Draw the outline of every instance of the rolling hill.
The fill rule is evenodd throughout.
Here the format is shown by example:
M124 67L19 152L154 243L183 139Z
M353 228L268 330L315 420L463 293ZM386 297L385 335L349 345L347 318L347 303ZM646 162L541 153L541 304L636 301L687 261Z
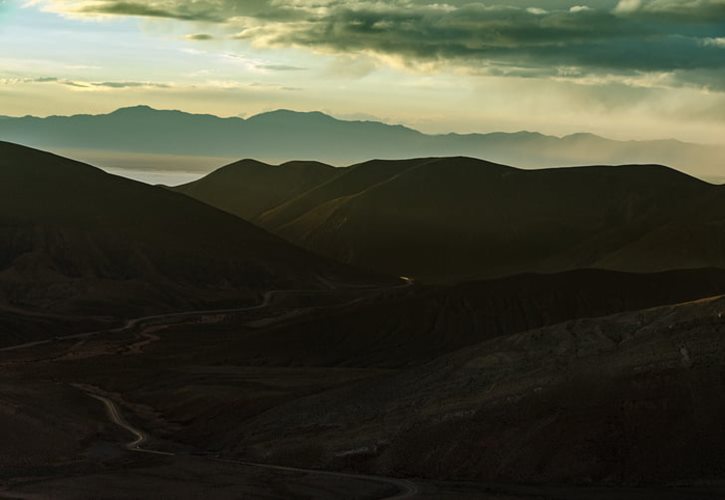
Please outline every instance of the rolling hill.
M235 304L254 301L265 290L285 288L321 288L334 281L365 279L362 273L310 254L238 218L177 193L107 174L99 169L47 153L8 143L0 143L0 302L17 309L67 314L126 316L213 304Z
M284 162L301 159L315 160L342 166L377 158L398 159L422 156L470 156L528 168L554 167L593 164L658 163L670 165L699 176L721 176L723 147L691 144L673 140L647 141L616 141L585 133L560 137L548 136L533 132L428 135L407 127L371 121L346 121L318 112L271 111L244 119L238 117L224 118L137 106L115 110L110 114L38 117L10 117L0 120L0 140L51 150L104 167L119 167L162 170L194 170L207 173L212 162L245 157L270 162Z
M195 189L205 189L204 201L243 216L259 213L252 221L289 240L322 255L379 272L416 277L428 281L458 281L474 278L488 278L528 272L555 272L585 268L599 268L633 272L652 272L683 268L725 267L725 244L720 237L725 201L723 189L660 165L603 166L532 170L523 170L470 158L458 157L393 161L375 160L353 166L301 193L288 191L287 200L270 209L270 203L259 203L254 210L238 210L231 203L235 189L226 179L217 183L212 176L178 189L194 196ZM269 189L267 182L244 174L240 167L237 186L239 203L255 203L246 192ZM215 189L225 194L218 197L208 195ZM267 169L276 174L284 171L268 165Z
M247 159L223 167L197 181L175 188L175 190L248 220L258 217L262 213L306 192L310 189L339 175L341 171L325 164L314 162L289 162L275 167L251 159Z
M721 478L725 465L721 451L725 441L721 423L725 410L722 388L724 298L717 298L597 318L580 319L492 339L440 357L424 365L378 377L369 377L347 386L286 402L251 419L223 442L247 460L362 471L407 477L519 483L633 485L685 483ZM610 493L596 498L620 498ZM682 498L701 498L683 493Z
M689 269L647 274L583 268L556 274L524 274L451 285L329 288L333 285L382 283L372 275L314 255L232 214L239 214L321 248L352 250L333 255L353 262L363 256L396 270L436 272L449 279L466 266L493 277L515 269L565 269L608 260L638 268L717 262L720 239L707 233L719 229L721 189L662 166L636 166L527 171L467 158L437 158L370 162L343 170L308 162L274 166L244 160L177 192L115 177L90 166L20 146L0 142L0 345L56 335L50 342L0 353L7 396L0 404L0 421L12 432L6 451L9 478L27 478L9 485L18 496L35 488L57 491L107 491L134 470L132 497L157 480L169 490L188 492L189 460L195 461L194 482L209 484L198 472L200 465L218 482L220 467L235 466L231 479L239 480L240 461L286 466L414 478L415 483L465 480L478 499L493 481L615 485L705 481L723 474L722 320L725 290L724 269ZM101 318L249 303L275 288L295 291L258 309L231 314L203 313L82 339L59 337L60 332L94 328ZM164 455L133 453L108 404L146 437L144 448ZM221 211L189 196L220 204Z
M293 318L288 316L290 304L277 303L257 313L170 324L79 341L67 340L21 351L0 353L7 385L0 418L13 437L4 447L29 458L9 471L32 480L16 484L19 489L53 478L68 478L67 457L74 457L75 485L86 487L85 473L125 474L130 468L147 477L161 477L145 468L162 460L171 468L190 456L211 463L241 461L412 478L417 485L428 479L626 485L641 486L649 481L705 481L721 472L722 463L722 324L723 299L700 299L725 291L725 271L702 270L646 275L585 270L549 276L529 275L448 287L400 289L386 297L376 293L367 301L347 303L346 308L314 307ZM158 461L126 451L118 469L108 455L132 438L110 420L102 405L77 388L80 381L112 400L135 427L149 434L144 448L174 452ZM527 498L612 498L611 490L600 496L523 495ZM698 302L643 310L639 308L694 299ZM675 499L703 498L684 488ZM479 499L492 485L472 485ZM186 487L189 470L182 468L178 476ZM617 498L664 498L644 494ZM622 310L631 311L607 317L593 317ZM430 498L461 498L454 494Z
M417 287L389 297L360 303L354 307L308 314L295 319L249 330L232 322L216 326L217 333L226 332L223 351L212 353L214 347L205 351L208 362L221 363L230 357L237 363L252 366L342 367L354 369L398 369L421 365L443 355L484 341L579 318L590 318L672 304L725 294L725 270L699 269L643 274L596 270L579 270L547 275L531 274L471 282L450 286ZM194 326L187 328L189 333L194 332Z

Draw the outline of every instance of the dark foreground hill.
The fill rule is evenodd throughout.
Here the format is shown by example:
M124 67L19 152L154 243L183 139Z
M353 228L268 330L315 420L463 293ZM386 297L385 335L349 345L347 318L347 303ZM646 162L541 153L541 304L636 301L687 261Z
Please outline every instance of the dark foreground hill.
M373 471L377 474L481 481L586 484L685 484L722 478L725 473L723 454L725 401L722 385L725 300L721 298L599 318L578 320L498 338L439 358L429 364L385 376L371 377L351 385L285 403L246 422L230 442L248 460ZM684 490L681 498L710 498L693 496Z
M258 310L232 315L200 315L181 325L174 321L87 339L62 339L16 351L0 352L3 377L0 424L9 437L0 443L0 487L7 496L51 495L58 498L105 497L110 487L118 498L144 498L151 487L164 497L191 498L212 494L214 498L265 496L221 493L230 486L263 484L274 498L314 497L331 498L387 498L396 493L364 494L364 485L349 484L342 493L333 494L335 482L327 473L270 474L285 466L410 478L430 498L642 499L714 500L718 494L699 495L691 483L706 489L710 480L725 477L722 376L723 299L713 299L643 310L639 308L702 297L725 290L725 273L706 269L647 275L585 270L549 276L529 275L450 287L349 290L341 305L318 291L294 294ZM123 449L135 436L119 427L102 403L90 395L107 397L133 427L145 433L144 449L173 453L152 456ZM500 483L533 483L528 494L495 495ZM239 461L272 464L271 470L256 466L250 479ZM485 482L464 485L470 496L457 495L463 486L444 482L459 479ZM630 491L588 489L601 483ZM428 481L436 482L448 495L429 490ZM561 485L550 495L540 483ZM294 484L300 479L311 480L316 487ZM631 311L607 317L594 316L623 310Z
M0 302L19 309L82 315L107 314L122 316L220 303L238 304L255 300L262 291L284 288L321 288L332 281L360 278L358 274L345 267L312 255L242 220L182 195L107 174L96 168L46 153L6 143L0 143Z
M342 171L331 166L315 162L290 162L276 167L253 160L242 160L219 169L199 180L173 189L248 220L254 219L266 211L286 202L339 175Z
M270 195L263 204L246 193L266 189L259 176L247 175L241 166L224 168L224 182L211 176L179 189L238 214L262 213L252 221L314 252L377 271L435 281L454 281L469 278L487 278L527 272L555 272L583 268L600 268L632 272L709 267L725 267L725 242L722 237L725 190L665 167L654 165L602 166L537 170L523 170L468 158L432 158L396 161L372 161L350 167L300 194L288 190L288 200L270 209ZM236 207L229 172L236 169L238 200ZM280 167L266 167L277 175L285 172ZM242 203L256 203L253 208L241 208Z
M319 312L293 322L280 324L273 328L263 328L240 335L231 335L222 356L234 351L237 362L302 366L332 366L394 369L419 365L447 353L490 339L559 323L572 319L597 317L627 311L633 311L725 294L725 270L700 269L648 274L627 273L599 270L580 270L548 275L531 274L445 286L415 288L385 300L372 301L351 309Z

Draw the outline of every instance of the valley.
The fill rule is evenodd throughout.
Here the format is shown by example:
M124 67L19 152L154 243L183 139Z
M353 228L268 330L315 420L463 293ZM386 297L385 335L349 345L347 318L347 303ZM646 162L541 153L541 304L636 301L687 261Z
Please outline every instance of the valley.
M523 498L544 495L548 498L606 498L614 489L515 486L522 478L501 470L493 477L471 479L463 469L454 474L460 481L439 482L423 458L427 453L415 450L417 469L402 468L390 459L415 442L420 446L440 446L435 436L453 423L459 430L488 428L470 420L480 415L479 402L490 400L498 415L512 403L516 409L532 397L542 399L534 384L552 384L550 390L571 394L565 373L584 375L587 356L609 353L608 370L618 374L624 360L656 373L673 365L686 372L697 365L692 384L707 373L708 356L719 356L719 347L693 335L719 323L719 299L598 319L584 319L512 336L504 336L426 362L418 358L414 368L390 368L374 357L350 365L343 346L334 347L340 358L324 360L291 347L279 358L285 327L315 331L303 322L314 321L315 313L305 308L298 319L262 329L251 326L261 318L286 317L291 306L283 301L244 311L161 319L152 325L79 339L59 339L47 344L0 353L0 364L4 373L3 409L13 404L14 413L3 412L3 428L17 438L15 452L29 457L24 466L4 467L4 496L33 499L52 489L62 498L110 490L104 497L128 498L152 488L167 496L221 498L267 492L274 497L303 496L338 498L354 491L356 498ZM718 483L685 487L681 480L677 486L620 488L621 498L719 498ZM374 291L359 299L375 309L382 292L395 301L420 293L411 287L386 292ZM278 338L275 360L272 349L244 355L259 348L255 332ZM54 423L43 432L27 433L35 425L42 425L43 407L53 405ZM618 348L608 339L587 332L606 324L607 331L621 335ZM391 432L396 441L379 450L364 443ZM405 422L410 418L433 425L423 440L414 437L419 425ZM541 365L553 373L541 372L534 356L556 351L557 357ZM330 420L343 423L348 419L366 424L365 430L330 424ZM688 366L678 346L686 345L693 365ZM631 416L646 420L647 403ZM659 340L661 328L680 340ZM570 334L581 341L582 347L568 347ZM579 411L575 405L559 418L573 417ZM342 308L352 314L361 305L349 303ZM529 354L519 357L513 355L518 344ZM384 407L387 418L370 416ZM280 483L276 493L266 489L272 483ZM706 418L711 411L704 407L698 418ZM384 424L383 428L368 427L375 420ZM653 341L665 346L649 351ZM313 302L318 296L314 293L302 302ZM592 403L604 397L592 393ZM457 438L442 443L465 443ZM315 449L314 441L328 444ZM517 466L518 475L528 469Z
M279 167L244 160L197 184L172 190L135 183L59 157L5 143L4 190L46 200L43 205L24 203L22 197L6 197L0 207L4 223L0 352L0 425L5 435L0 456L0 495L9 498L138 498L153 490L168 498L400 498L567 499L630 498L714 499L723 496L722 376L725 277L713 239L699 239L700 226L692 224L677 259L645 273L584 266L626 254L628 263L665 255L655 241L681 230L682 206L666 207L663 193L709 208L702 229L717 223L720 189L661 167L617 167L529 173L468 158L370 162L341 172L317 163L296 162ZM552 242L517 252L507 231L520 223L494 225L496 217L463 217L459 220L498 227L499 237L482 239L478 270L459 280L457 266L468 263L452 252L450 259L416 236L412 209L445 177L452 187L435 204L438 215L457 213L464 207L511 205L499 182L512 176L519 194L530 181L528 208L511 211L506 221L531 220L528 239L552 232ZM331 232L309 214L348 209L371 195L375 206L392 206L381 193L401 182L408 193L395 213L359 209L368 222L355 247L379 248L386 264L359 266L356 259L334 259L296 246L281 220L307 224L311 235L348 235L343 225ZM604 204L584 210L586 195L531 198L550 175L553 187L591 185L611 195ZM559 233L563 207L582 206ZM440 232L433 211L415 215ZM378 229L385 220L402 230L393 235ZM512 273L491 272L506 261ZM438 241L456 241L428 231ZM238 214L271 229L257 228ZM645 254L625 253L635 245Z
M0 0L0 500L723 500L725 487L725 0Z

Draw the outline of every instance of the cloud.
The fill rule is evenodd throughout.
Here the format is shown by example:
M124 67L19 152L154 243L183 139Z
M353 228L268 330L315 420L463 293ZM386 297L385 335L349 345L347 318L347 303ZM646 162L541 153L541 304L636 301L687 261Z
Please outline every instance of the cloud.
M9 85L33 83L62 83L64 82L55 77L29 77L25 78L6 78L0 79L0 83L5 85Z
M218 25L220 36L235 31L234 38L262 47L301 47L343 56L364 56L426 70L441 65L457 65L478 73L517 76L561 75L563 70L569 71L572 78L590 74L636 75L640 73L672 73L672 81L716 88L720 82L703 80L702 75L717 74L725 68L720 42L702 42L725 38L725 0L584 0L573 6L559 0L542 0L534 7L522 0L477 3L472 0L392 0L384 2L376 0L197 0L192 2L179 0L151 0L143 2L104 0L45 0L50 8L74 15L126 15L206 22L210 26ZM208 40L211 34L191 35L194 40Z
M615 8L615 12L620 13L631 13L636 11L640 9L642 5L641 0L620 0Z
M266 82L252 82L247 86L254 88L258 88L271 89L283 91L288 92L300 92L305 90L300 87L295 87L282 85L274 83Z
M190 34L185 37L187 40L198 41L209 41L214 39L215 37L212 35L203 33L200 33L196 34Z
M278 64L257 64L256 68L264 70L273 71L304 71L308 69L306 68L292 65Z
M42 83L53 83L59 85L87 91L118 91L120 95L122 90L147 91L159 90L180 91L192 89L210 91L235 91L253 88L276 92L302 92L305 88L278 83L268 82L243 82L232 80L209 80L193 84L128 81L89 81L65 79L61 79L54 77L17 77L15 78L0 78L0 85L15 86Z
M221 56L226 60L233 61L243 65L249 70L257 71L286 72L308 71L308 68L294 65L279 63L251 58L247 56L231 53L226 53Z
M69 80L59 80L58 83L67 86L79 88L88 88L91 86L87 84Z
M59 78L53 77L39 77L30 80L28 81L35 83L48 83L57 82Z
M51 83L79 88L84 88L88 89L97 88L117 89L136 88L171 88L171 85L165 83L151 82L117 81L91 82L66 79L62 79L55 77L27 77L23 78L10 78L0 79L0 83L7 85L46 83Z
M133 88L143 87L164 88L168 88L171 86L163 83L145 82L120 81L116 82L91 82L87 84L95 87L102 87L114 89Z
M233 18L248 16L256 18L277 19L287 19L291 16L298 15L307 10L307 8L287 7L286 3L297 4L296 0L283 1L271 0L246 0L242 1L232 0L135 0L127 1L105 0L31 0L31 3L46 5L50 10L76 16L114 15L175 19L177 20L216 23L226 23Z
M713 46L723 48L725 49L725 37L720 37L716 38L708 38L702 41L705 46Z
M693 22L698 23L711 23L716 25L720 24L720 32L723 32L722 25L725 15L725 0L644 0L640 9L641 13L650 17L668 20L677 23Z
M69 4L81 4L71 11L78 14L102 14L135 16L165 18L172 18L182 20L220 22L224 20L214 16L202 9L195 9L193 3L190 7L184 6L182 2L177 5L173 5L174 2L169 2L169 8L154 5L163 5L165 2L151 2L147 3L137 2L118 2L114 1L90 2L74 2L68 1L62 3Z

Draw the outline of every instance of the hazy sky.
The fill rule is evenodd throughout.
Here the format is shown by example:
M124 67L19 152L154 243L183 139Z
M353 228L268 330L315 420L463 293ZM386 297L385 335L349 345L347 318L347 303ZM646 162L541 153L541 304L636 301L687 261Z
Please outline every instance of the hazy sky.
M464 0L128 0L0 0L0 115L102 113L123 106L141 104L228 116L245 116L272 109L321 110L342 118L373 118L410 125L427 132L515 130L533 130L560 135L584 130L616 138L676 138L699 142L725 143L725 0L522 0L479 2Z

